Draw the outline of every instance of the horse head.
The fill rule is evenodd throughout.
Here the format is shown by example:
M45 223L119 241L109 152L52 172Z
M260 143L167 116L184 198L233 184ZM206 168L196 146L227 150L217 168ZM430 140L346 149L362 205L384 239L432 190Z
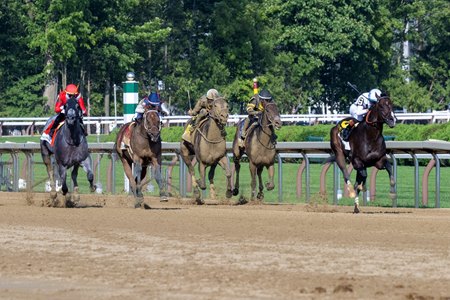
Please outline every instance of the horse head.
M396 119L395 115L393 111L393 104L391 100L388 95L384 94L380 96L376 95L378 100L376 104L371 108L371 112L373 112L376 117L376 119L372 120L370 120L370 114L366 115L368 116L367 121L369 123L375 123L373 122L382 123L386 123L390 128L394 127L396 123Z
M81 119L82 115L82 112L77 100L76 97L72 96L67 101L64 108L65 109L66 121L68 125L73 126L76 122L76 121Z
M161 121L157 110L146 110L144 113L144 120L143 125L147 134L152 142L156 142L159 141L160 137L161 127Z
M229 111L228 104L224 99L220 97L221 98L217 98L213 101L211 111L210 109L209 115L221 125L224 126L226 125L228 121Z
M282 124L279 111L277 106L275 102L271 101L263 101L264 110L262 123L266 122L267 126L271 126L275 128L276 129L280 129L282 125Z

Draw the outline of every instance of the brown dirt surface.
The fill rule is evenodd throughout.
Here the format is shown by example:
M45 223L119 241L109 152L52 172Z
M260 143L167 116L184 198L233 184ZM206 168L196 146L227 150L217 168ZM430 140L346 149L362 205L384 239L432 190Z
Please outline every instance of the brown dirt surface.
M362 214L352 214L353 207L317 205L189 205L173 199L161 204L157 198L145 198L151 209L133 209L133 198L125 196L81 195L80 208L52 208L39 206L48 195L0 192L0 299L375 299L450 299L450 209L419 209L362 207Z

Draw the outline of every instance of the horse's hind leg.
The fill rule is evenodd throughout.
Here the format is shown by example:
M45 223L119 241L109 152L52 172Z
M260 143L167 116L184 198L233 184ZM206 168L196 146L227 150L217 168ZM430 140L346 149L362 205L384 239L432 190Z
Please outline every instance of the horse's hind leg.
M66 195L66 207L74 207L78 203L80 199L78 185L77 181L78 171L79 165L74 165L71 173L71 177L73 184L73 190L72 195Z
M235 182L233 191L233 195L235 196L239 194L239 178L241 166L240 161L240 157L234 156L233 155L233 159L235 168Z
M231 198L233 193L232 194L231 177L231 173L227 156L226 155L220 159L219 163L225 172L226 177L227 181L227 187L226 196L227 198Z
M163 180L162 181L161 167L161 163L160 159L153 158L152 163L152 170L153 176L155 179L158 185L160 194L160 202L164 202L168 201L165 184Z
M210 185L210 198L212 199L216 199L216 193L214 183L214 178L215 170L217 166L217 164L214 164L210 166L210 169L208 173L208 178Z
M92 163L90 155L84 160L80 164L85 172L87 173L87 178L90 185L90 191L93 192L96 190L96 186L94 184L94 175L92 169Z

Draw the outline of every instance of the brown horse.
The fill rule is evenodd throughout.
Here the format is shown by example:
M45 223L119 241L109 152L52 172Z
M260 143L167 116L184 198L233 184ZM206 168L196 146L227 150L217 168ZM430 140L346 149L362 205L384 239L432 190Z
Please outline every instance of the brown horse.
M345 183L350 196L355 198L354 212L359 214L359 200L358 196L360 191L366 191L367 168L374 166L379 169L386 169L390 179L390 193L392 198L396 196L395 181L392 171L392 167L386 155L386 146L383 134L383 124L385 123L391 128L395 126L396 120L393 110L393 104L390 98L385 94L380 95L382 96L377 96L378 102L371 107L364 120L355 125L349 137L350 150L345 150L344 143L339 135L339 123L330 130L330 143L334 156L330 157L326 162L336 161L343 174ZM346 160L350 161L357 172L355 185L353 187L350 181L350 175L346 167Z
M205 191L206 187L205 179L206 167L210 167L208 177L210 184L210 194L211 198L215 199L214 174L218 163L225 171L227 179L227 186L226 197L229 198L232 196L231 185L231 173L228 160L226 156L226 140L223 132L228 120L229 109L226 101L222 98L216 98L213 102L208 116L202 121L201 121L192 134L192 144L186 141L182 140L180 144L180 153L184 161L188 167L189 173L192 178L194 189L194 195L198 204L202 204L199 188ZM195 156L199 166L200 179L196 181L194 168L192 163Z
M248 129L245 141L244 140L245 149L240 149L238 145L243 119L238 123L237 128L233 143L233 158L236 175L233 195L239 195L239 183L240 161L243 155L246 154L249 160L249 165L251 176L251 200L255 200L255 196L260 200L264 199L263 188L263 184L261 175L265 166L268 170L269 180L266 184L267 191L274 189L274 164L276 152L276 140L275 129L279 129L282 125L278 108L275 102L269 102L261 99L264 109L257 123L250 125ZM259 191L256 195L256 175L258 176L259 184Z
M159 114L156 110L146 110L142 119L139 123L131 122L124 124L119 131L117 137L115 145L115 149L122 162L126 176L128 177L132 191L135 197L135 208L145 206L143 201L142 186L142 181L146 175L148 166L152 166L152 171L159 187L161 201L167 201L165 190L161 177L161 158L162 150L160 133L161 125ZM132 168L134 162L134 173Z

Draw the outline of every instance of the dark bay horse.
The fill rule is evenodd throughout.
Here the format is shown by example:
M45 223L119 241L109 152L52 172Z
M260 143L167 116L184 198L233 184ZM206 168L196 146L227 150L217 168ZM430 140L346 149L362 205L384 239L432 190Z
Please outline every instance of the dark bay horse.
M197 203L202 204L199 188L205 191L206 187L205 178L206 167L210 167L208 177L210 184L210 195L214 200L215 196L214 177L215 170L218 164L226 171L227 185L226 197L229 198L232 196L231 185L231 173L228 160L226 156L226 141L223 132L228 120L229 109L226 101L222 98L216 98L213 102L212 107L207 118L200 122L196 129L192 134L192 144L186 141L182 140L180 144L180 153L184 161L188 167L189 173L192 178L194 193ZM194 157L197 159L200 176L200 179L196 181L194 168L192 164Z
M393 104L390 98L385 94L380 95L382 96L377 96L378 101L369 110L364 120L358 123L353 129L349 138L350 150L346 150L343 142L339 135L339 123L330 130L330 140L331 148L334 154L327 162L336 161L343 174L346 187L349 192L350 197L355 197L355 203L354 212L359 213L359 203L358 196L360 191L365 191L365 187L367 176L367 168L374 166L379 169L386 169L390 179L390 191L391 197L395 197L395 181L392 171L392 167L386 155L386 146L383 134L383 124L385 123L391 128L395 126L396 120L393 110ZM346 160L350 161L357 173L355 184L353 187L350 180L350 175L346 167Z
M264 199L262 176L262 172L265 166L268 170L269 180L266 184L267 191L274 189L274 164L276 152L276 146L275 129L281 128L282 124L278 108L275 102L262 100L264 109L257 123L255 123L249 126L246 138L244 142L246 148L240 149L237 142L240 137L240 131L241 125L244 120L241 120L237 126L237 130L233 142L233 158L236 174L233 195L239 195L239 184L240 162L243 155L246 154L248 158L251 177L251 200L255 200L255 197L260 200ZM256 191L256 176L258 176L259 186L259 191L257 195Z
M46 141L41 140L40 145L42 158L47 168L47 172L50 180L50 185L51 189L50 194L52 199L56 200L55 179L51 158L53 154L57 167L59 177L62 181L62 193L66 198L65 206L74 206L79 200L77 177L78 173L78 169L81 165L86 172L90 187L91 192L95 192L95 187L93 183L94 176L91 167L92 163L88 148L88 144L81 125L82 112L75 97L70 97L64 107L66 117L64 123L59 130L54 133L54 141L53 146ZM66 174L68 168L72 168L71 176L74 188L73 188L72 200L68 194L68 189L66 181Z
M130 186L135 198L135 208L144 207L142 188L143 180L147 173L147 167L151 166L154 177L158 185L160 192L160 201L167 201L167 197L161 175L162 150L160 133L161 129L161 121L158 111L154 110L145 110L143 118L139 123L131 122L124 124L119 131L117 135L116 142L114 147L123 165L124 171L130 183Z

